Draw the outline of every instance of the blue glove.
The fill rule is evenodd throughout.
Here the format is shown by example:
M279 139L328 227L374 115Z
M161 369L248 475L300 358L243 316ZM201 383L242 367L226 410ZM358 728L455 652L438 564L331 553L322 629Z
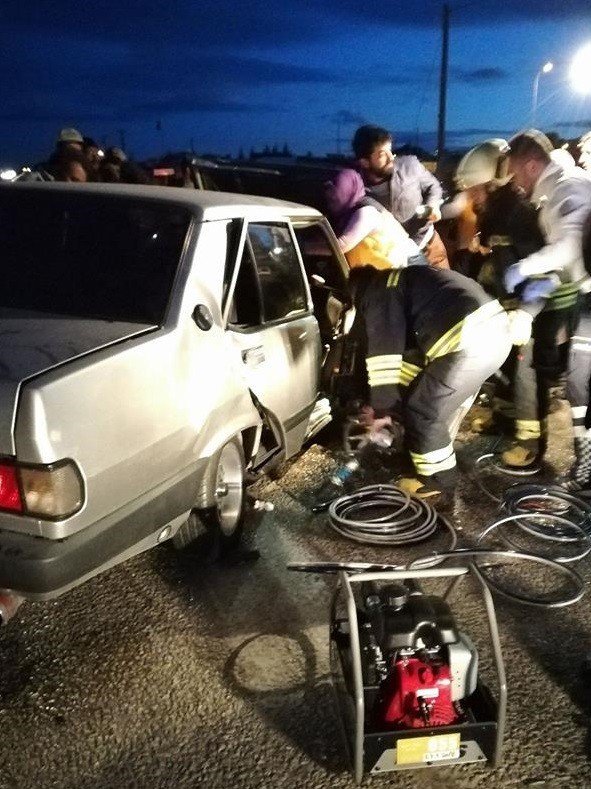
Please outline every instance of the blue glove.
M503 276L504 283L507 293L513 293L517 286L527 278L521 273L518 262L507 268Z
M526 304L534 302L540 299L548 297L556 288L556 282L550 278L542 278L538 279L532 280L525 285L521 294L520 299L522 303Z

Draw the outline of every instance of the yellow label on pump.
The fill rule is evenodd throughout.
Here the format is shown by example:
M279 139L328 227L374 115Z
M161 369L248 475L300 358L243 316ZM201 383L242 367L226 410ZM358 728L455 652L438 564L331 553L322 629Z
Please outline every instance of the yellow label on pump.
M454 759L458 759L460 755L460 733L453 733L423 737L418 737L399 739L396 744L396 761L397 765L432 762Z

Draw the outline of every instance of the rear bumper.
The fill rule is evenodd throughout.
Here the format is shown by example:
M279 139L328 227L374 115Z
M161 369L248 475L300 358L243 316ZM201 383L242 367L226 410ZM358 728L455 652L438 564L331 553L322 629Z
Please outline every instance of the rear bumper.
M145 501L124 516L110 516L67 538L60 540L52 540L14 532L0 531L0 589L9 589L29 599L50 599L96 574L157 543L159 534L164 526L188 512L195 506L196 495L205 465L204 461L164 492Z

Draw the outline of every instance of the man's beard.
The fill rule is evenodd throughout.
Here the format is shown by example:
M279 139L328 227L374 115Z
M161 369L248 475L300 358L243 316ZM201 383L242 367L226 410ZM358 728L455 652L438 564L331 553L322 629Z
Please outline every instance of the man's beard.
M394 162L385 166L381 168L371 168L370 172L372 179L377 183L387 180L391 177L394 169Z

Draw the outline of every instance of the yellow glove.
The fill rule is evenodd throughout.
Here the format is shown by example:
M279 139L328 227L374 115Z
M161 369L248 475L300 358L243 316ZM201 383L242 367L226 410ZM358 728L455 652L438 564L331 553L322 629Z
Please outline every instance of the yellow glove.
M511 341L513 345L519 346L524 345L531 339L533 316L521 309L512 310L507 313L509 321Z

